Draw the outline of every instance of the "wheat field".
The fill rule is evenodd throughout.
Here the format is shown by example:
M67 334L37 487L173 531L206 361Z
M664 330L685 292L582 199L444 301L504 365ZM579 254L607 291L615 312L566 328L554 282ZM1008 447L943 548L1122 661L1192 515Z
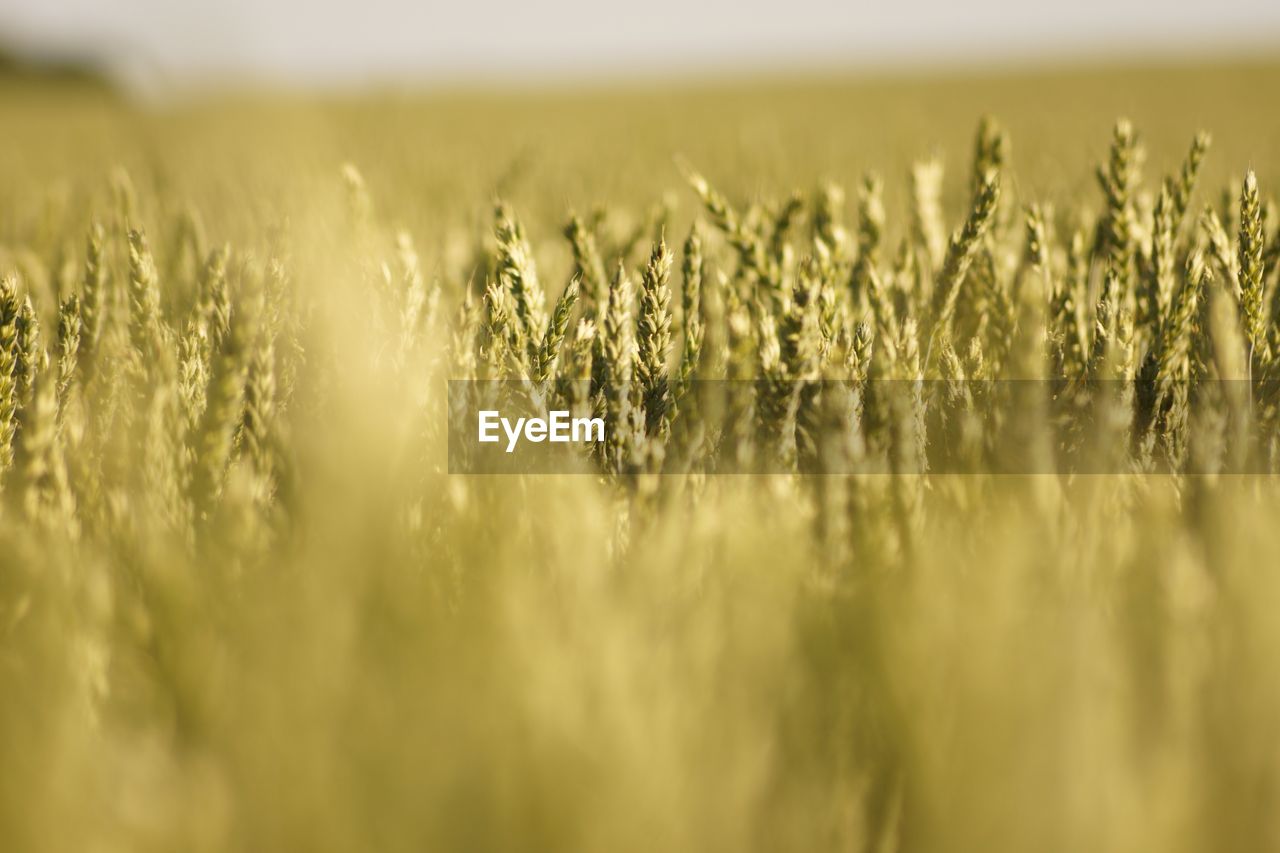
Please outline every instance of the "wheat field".
M1040 73L763 81L680 87L317 97L262 92L145 104L92 86L0 81L0 851L1181 851L1280 850L1280 533L1280 291L1280 113L1268 106L1280 65L1242 63ZM561 473L475 474L449 452L461 424L451 401L550 402L607 420L607 434Z

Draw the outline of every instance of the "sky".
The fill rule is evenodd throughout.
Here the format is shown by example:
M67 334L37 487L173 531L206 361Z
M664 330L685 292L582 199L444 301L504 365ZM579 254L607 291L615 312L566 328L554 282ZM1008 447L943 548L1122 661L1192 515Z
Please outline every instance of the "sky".
M38 55L90 56L108 63L118 74L141 81L175 83L233 79L308 84L335 84L406 80L496 81L740 71L962 64L1012 64L1077 58L1224 54L1234 49L1255 54L1280 50L1280 0L969 0L777 0L768 4L752 0L497 0L442 3L437 0L203 0L0 0L0 44Z

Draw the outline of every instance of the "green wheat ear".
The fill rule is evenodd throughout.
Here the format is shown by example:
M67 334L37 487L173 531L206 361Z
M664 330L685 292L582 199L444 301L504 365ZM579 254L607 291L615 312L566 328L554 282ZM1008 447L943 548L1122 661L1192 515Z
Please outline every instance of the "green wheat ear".
M789 234L804 208L803 198L800 193L794 192L786 200L779 209L774 219L770 241L770 253L775 262L782 263L788 251L790 251Z
M278 407L277 376L274 334L266 322L259 321L245 368L244 401L241 423L242 448L254 471L269 492L271 475L274 466L273 447ZM261 313L262 308L250 309Z
M513 297L515 312L522 338L531 348L541 339L547 320L545 313L545 296L539 283L531 249L522 226L516 219L510 207L499 201L494 212L497 247L496 274L500 283Z
M574 264L574 275L580 282L580 300L582 304L584 317L593 321L597 318L600 303L606 296L608 284L604 264L594 234L577 214L572 214L564 230L565 237L570 241Z
M129 327L130 339L135 353L149 364L157 355L160 349L160 293L156 266L144 233L139 230L130 230L129 235Z
M1211 256L1217 265L1224 280L1228 284L1237 300L1241 298L1239 271L1239 259L1232 247L1232 242L1217 211L1207 204L1198 220L1198 226L1204 241L1208 243Z
M1270 362L1271 356L1266 326L1268 318L1264 309L1263 256L1263 238L1259 192L1255 173L1251 169L1245 176L1240 201L1238 283L1243 321L1253 361L1264 367Z
M841 222L845 198L843 187L833 183L824 183L815 196L813 225L815 241L820 244L824 252L838 262L844 259L848 250L849 235Z
M705 271L702 242L697 222L691 228L683 248L682 275L682 292L683 344L678 375L679 396L687 388L700 361L705 333L705 325L702 315L702 290Z
M630 416L630 386L633 373L634 345L631 320L633 300L632 283L620 261L610 286L601 333L596 336L592 364L591 394L596 414L606 418L606 446L602 449L606 470L615 473L620 471L629 446L627 432L622 426Z
M85 264L82 282L81 314L82 318L82 339L80 349L80 361L88 379L93 376L93 361L97 352L102 326L102 315L105 305L107 271L104 262L104 253L105 230L101 224L95 222L90 228L85 241L86 245Z
M770 257L766 244L757 231L733 207L723 195L716 191L702 175L687 168L683 170L687 181L703 202L704 208L712 221L724 234L736 251L742 267L766 288L770 298L779 299L782 289L781 272L775 258Z
M39 316L35 309L31 294L27 293L23 298L19 308L16 324L16 352L15 379L18 398L21 405L29 404L37 373L43 369L47 354L44 348Z
M20 310L16 279L11 275L2 275L0 279L0 484L4 483L6 474L12 468L14 461L14 441L16 433L19 398L16 376L19 363L18 321Z
M210 352L218 347L229 330L230 320L230 300L227 277L227 272L230 253L227 247L212 250L206 259L200 275L198 297L195 313L196 331L204 343L206 366Z
M258 318L249 309L234 317L218 351L214 354L204 411L193 437L191 452L194 461L191 479L190 496L197 520L208 517L221 493L227 468L235 445L235 436L243 413L249 359L252 355L251 347L256 338Z
M1152 248L1152 261L1154 268L1154 287L1148 307L1153 319L1162 316L1172 303L1175 286L1175 241L1178 218L1178 188L1174 180L1167 180L1163 185L1154 210L1154 230Z
M858 205L857 256L851 279L851 296L855 304L864 304L870 285L869 280L880 263L879 253L885 227L885 213L883 201L883 181L876 173L872 172L864 176L858 191Z
M1115 125L1107 165L1097 169L1097 178L1105 197L1106 211L1099 225L1098 245L1116 268L1118 284L1123 295L1128 293L1134 249L1132 236L1134 228L1133 196L1137 188L1142 154L1133 126L1129 120L1121 118Z
M960 231L952 237L933 294L931 340L947 332L954 315L961 287L978 251L980 242L990 225L1000 196L1000 185L998 172L988 171L982 177L964 225Z
M55 379L46 372L37 375L31 397L31 409L21 434L23 467L22 474L23 488L22 503L27 519L73 539L78 536L79 528L74 512L74 504L69 485L57 427L58 409Z
M669 282L672 260L664 240L660 239L653 249L648 263L642 272L639 310L636 331L637 355L635 365L635 375L643 401L646 433L653 434L665 419L670 401L668 362L671 343L671 293Z
M1195 189L1203 160L1211 144L1211 135L1204 131L1200 131L1196 134L1176 180L1172 185L1172 214L1173 230L1178 232L1189 208L1191 197Z
M71 293L59 306L57 337L57 376L56 396L58 403L59 419L65 412L73 384L79 375L80 353L84 324L80 296Z
M565 339L572 314L579 297L581 279L575 276L568 284L556 304L549 324L538 348L533 377L536 383L543 386L553 378Z
M980 193L985 182L985 175L991 171L1000 172L1006 167L1011 147L1008 135L991 115L981 117L975 139L970 190L971 195L976 197Z

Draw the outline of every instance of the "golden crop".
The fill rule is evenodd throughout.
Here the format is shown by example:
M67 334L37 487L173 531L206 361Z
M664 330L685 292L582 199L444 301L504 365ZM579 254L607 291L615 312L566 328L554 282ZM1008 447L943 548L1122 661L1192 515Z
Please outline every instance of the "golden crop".
M1274 201L1280 117L1260 96L1280 83L1280 68L1240 66L594 93L231 97L141 107L98 91L0 82L0 763L0 851L560 850L1249 851L1280 848L1280 641L1276 471L1280 412L1280 223ZM611 428L570 474L475 476L448 472L449 388L603 417Z

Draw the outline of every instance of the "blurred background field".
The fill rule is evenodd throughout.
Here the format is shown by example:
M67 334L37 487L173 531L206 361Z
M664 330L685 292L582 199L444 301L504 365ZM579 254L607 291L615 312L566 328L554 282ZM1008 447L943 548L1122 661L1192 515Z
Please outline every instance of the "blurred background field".
M112 167L125 167L142 189L162 189L167 201L190 204L230 239L288 211L262 209L266 204L307 206L310 194L331 183L334 165L350 161L362 171L382 215L428 241L456 228L487 228L492 197L499 194L526 214L535 237L555 236L565 211L605 206L634 216L671 196L682 226L692 218L694 198L684 188L673 158L682 156L737 201L770 199L829 180L852 189L868 170L882 174L890 212L905 210L906 173L912 163L936 154L945 165L944 199L952 212L967 203L966 176L978 117L992 114L1007 128L1013 141L1014 193L1025 199L1082 199L1098 205L1093 168L1104 157L1115 118L1129 116L1147 142L1149 175L1175 170L1196 130L1209 129L1216 143L1205 165L1205 185L1217 187L1252 167L1266 185L1280 144L1280 120L1266 103L1280 82L1280 64L1254 62L1002 72L960 71L834 78L728 78L717 82L483 89L421 94L407 87L380 94L213 94L149 108L111 90L0 82L8 145L3 170L8 193L25 201L0 211L7 233L28 236L51 203L101 192ZM88 216L84 205L65 205L71 215Z

